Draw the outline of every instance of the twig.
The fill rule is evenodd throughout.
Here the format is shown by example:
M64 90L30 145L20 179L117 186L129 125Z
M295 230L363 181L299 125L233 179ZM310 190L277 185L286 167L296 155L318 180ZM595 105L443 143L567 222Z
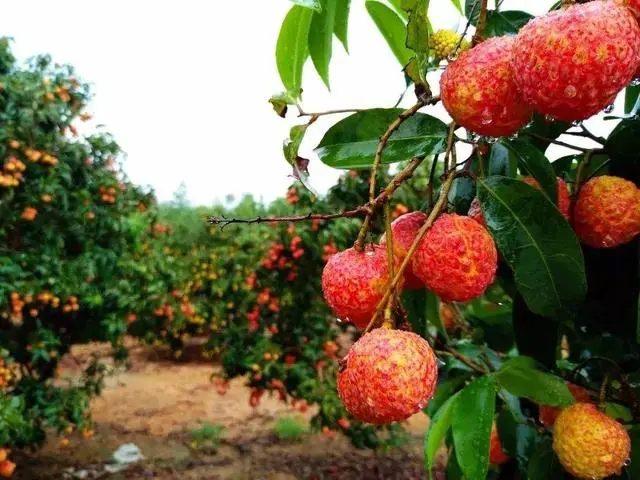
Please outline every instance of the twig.
M384 203L385 225L385 231L386 249L388 264L388 269L389 281L391 282L394 276L394 265L395 261L393 232L391 225L391 213L389 201ZM384 315L384 321L390 323L391 321L392 306L395 295L391 295L386 307Z
M430 171L429 180L427 188L428 202L429 209L433 208L434 199L433 195L435 176L438 160L439 162L439 155L436 155L433 160Z
M371 171L369 186L369 201L372 205L375 198L377 177L379 166L382 160L382 155L385 148L391 137L406 120L417 113L420 109L426 105L426 102L419 100L415 105L401 113L396 120L390 124L386 131L380 139L376 150L374 160ZM354 246L356 250L362 250L364 246L364 242L367 235L373 214L375 210L373 207L364 222Z
M230 224L250 224L271 223L300 222L316 220L333 220L341 218L353 218L367 215L371 208L380 206L405 182L412 177L416 170L423 161L423 158L413 158L404 169L395 176L380 195L375 199L373 204L366 203L354 209L330 214L309 213L304 215L284 216L260 216L253 218L246 219L240 218L227 218L224 216L212 216L208 218L208 224L217 225L223 228Z
M480 43L484 40L483 36L484 30L487 26L488 14L488 0L481 0L481 5L480 12L478 20L476 27L476 31L473 38L472 43L474 46Z
M383 297L377 305L376 311L373 316L369 324L363 333L363 335L370 331L375 325L378 318L385 307L393 291L403 279L406 270L421 241L425 235L447 204L448 195L454 180L456 177L455 171L451 171L441 189L440 195L436 204L432 210L425 223L418 232L404 259L390 285L387 289Z
M365 111L367 109L359 109L355 108L351 109L341 109L331 110L320 112L305 112L300 105L297 105L299 113L298 117L308 116L317 118L318 117L337 114L352 113L356 113Z
M590 132L583 126L582 127L584 130L580 132L574 132L568 131L563 133L563 135L575 136L578 137L587 138L603 146L606 142L605 138L596 136Z
M447 142L447 147L445 159L445 167L447 173L451 171L455 170L455 156L454 139L455 135L456 125L455 121L452 121L449 126L449 130Z
M480 0L476 0L474 3L468 19L464 29L458 42L452 54L448 58L447 60L450 61L454 58L458 56L464 39L467 34L469 29L472 24L472 20L477 8L480 4Z
M572 149L578 151L583 152L587 152L593 149L581 147L576 146L568 143L553 139L548 138L538 134L530 132L526 132L525 135L544 141L557 145Z
M592 157L595 151L593 150L586 150L583 161L579 165L577 169L576 174L574 192L574 199L577 199L578 194L582 185L582 178L585 167L589 164Z
M438 342L438 346L443 350L436 350L436 353L441 353L443 352L452 356L461 362L479 373L484 374L490 373L489 371L481 365L475 362L464 355L458 352L452 347L442 342Z

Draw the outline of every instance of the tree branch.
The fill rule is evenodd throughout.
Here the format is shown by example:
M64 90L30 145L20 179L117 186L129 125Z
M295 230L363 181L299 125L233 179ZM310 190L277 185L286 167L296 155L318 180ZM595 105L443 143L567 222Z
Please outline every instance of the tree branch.
M474 46L480 43L484 40L483 34L487 24L488 14L488 0L476 0L481 2L480 12L476 28L476 31L473 38L472 43Z

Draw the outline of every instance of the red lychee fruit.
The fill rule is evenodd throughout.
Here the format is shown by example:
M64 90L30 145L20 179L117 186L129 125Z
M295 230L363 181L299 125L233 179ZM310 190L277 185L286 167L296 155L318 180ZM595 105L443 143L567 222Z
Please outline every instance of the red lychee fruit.
M501 37L490 39L461 54L459 58L450 64L443 73L440 83L442 101L446 109L456 123L478 134L496 137L512 135L529 122L532 116L532 111L524 102L515 85L510 62L514 41L513 37Z
M401 260L405 258L407 253L416 237L418 232L427 220L427 215L422 212L411 212L398 217L391 225L393 237L394 251L395 255ZM408 265L405 275L405 280L404 287L407 289L416 289L425 288L422 283L413 273L410 265ZM386 236L384 233L380 240L380 245L386 245Z
M616 2L617 3L622 5L630 10L638 21L640 21L640 0L615 0Z
M578 236L583 243L594 248L612 248L630 242L640 233L640 189L633 183L620 177L608 176L599 176L591 179L581 187L573 210L573 226Z
M322 287L324 298L336 316L340 319L354 323L357 327L362 328L367 326L376 310L377 304L382 298L389 281L388 267L386 249L380 246L373 245L360 252L353 248L345 250L332 256L324 267L322 278Z
M516 37L512 60L515 81L523 98L534 110L558 120L577 121L589 118L614 102L616 96L632 79L640 63L640 27L630 11L622 6L606 1L594 1L550 13L529 22Z
M556 420L553 435L553 449L565 470L575 477L581 479L600 480L621 472L622 468L629 458L631 447L630 437L624 426L598 410L594 404L577 403L562 411Z
M479 297L494 280L497 267L497 251L493 239L484 227L469 217L452 214L444 214L437 219L420 243L413 258L412 271L423 281L425 285L444 301L466 301Z
M493 465L501 465L509 461L510 457L504 453L501 443L499 435L495 422L492 426L490 440L490 444L489 463Z
M557 190L558 194L557 203L557 207L564 217L568 220L570 215L571 195L567 183L561 178L557 176ZM542 189L538 181L532 177L529 176L522 178L522 181L539 190L543 190Z
M557 418L562 410L562 409L545 405L540 405L539 410L539 420L545 427L549 428L553 427ZM589 403L590 399L589 391L577 385L567 382L567 386L573 396L577 402L585 403Z
M374 424L384 424L402 421L423 409L434 394L437 381L437 360L431 348L425 339L411 332L379 328L362 337L352 346L344 360L344 367L339 373L337 379L338 393L347 411L361 421Z

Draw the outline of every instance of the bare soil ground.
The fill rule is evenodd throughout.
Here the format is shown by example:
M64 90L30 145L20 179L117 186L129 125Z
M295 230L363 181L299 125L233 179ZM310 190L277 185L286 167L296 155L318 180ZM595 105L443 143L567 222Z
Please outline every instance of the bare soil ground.
M219 396L209 379L216 366L196 359L188 363L175 363L163 357L162 353L139 346L134 346L132 356L133 364L130 370L110 377L103 395L93 401L91 406L96 432L94 439L85 440L78 434L72 434L70 446L62 447L59 438L51 437L43 449L33 452L18 452L14 455L19 467L15 478L19 480L56 480L75 477L69 474L70 470L85 470L88 478L129 479L143 478L174 479L294 480L299 479L424 479L422 438L428 425L428 419L421 414L411 418L407 425L413 441L402 449L384 455L356 449L342 436L330 439L320 434L307 434L298 442L278 441L271 428L279 417L300 415L292 409L275 398L265 397L258 408L252 409L248 403L249 393L242 378L234 380L226 396ZM129 442L136 444L147 459L119 473L107 474L103 467L118 447ZM191 449L191 430L200 427L204 421L225 426L221 444L216 450ZM103 345L78 346L63 363L63 376L77 375L79 365L92 353L105 354L109 348ZM304 417L307 422L312 411Z

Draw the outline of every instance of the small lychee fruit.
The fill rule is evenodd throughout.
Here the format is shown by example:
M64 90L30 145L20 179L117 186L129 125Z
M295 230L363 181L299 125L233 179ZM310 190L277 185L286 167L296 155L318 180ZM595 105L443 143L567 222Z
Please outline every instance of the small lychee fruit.
M375 424L384 424L402 421L423 409L434 394L437 381L437 360L433 351L425 339L411 332L384 328L379 328L362 337L352 346L344 360L344 367L339 373L337 379L338 393L347 411L356 418L364 422Z
M620 472L630 455L631 444L629 435L624 426L598 410L595 405L586 403L577 403L562 411L556 420L553 435L553 449L565 470L577 478L599 480Z
M539 410L539 420L545 427L549 428L553 427L558 416L563 409L546 405L540 405ZM567 387L576 401L582 403L589 403L590 399L589 391L577 385L567 382Z
M512 60L515 81L523 98L534 110L558 120L575 121L587 119L614 102L617 95L632 79L640 62L640 27L629 9L611 2L603 1L594 1L584 4L575 5L563 10L551 12L528 23L516 37Z
M448 30L438 30L429 37L430 47L433 51L435 59L439 61L449 59L454 56L458 55L462 52L468 50L471 46L470 42L465 39L463 39L461 35L454 31Z
M444 214L437 219L420 243L413 258L412 268L415 275L422 280L424 284L444 301L466 301L479 297L494 280L497 267L497 250L493 239L485 228L469 217L452 214Z
M490 444L489 463L493 465L501 465L509 461L510 457L504 453L497 428L495 422L492 426L490 440Z
M391 226L393 237L394 253L401 261L405 258L420 229L424 224L428 218L426 214L417 211L402 215L392 222ZM414 275L411 268L411 264L409 264L406 271L404 287L407 289L415 289L424 288L424 284ZM380 238L380 245L386 245L386 234Z
M568 220L570 215L571 195L567 183L561 178L557 176L557 188L558 196L556 205L564 217ZM537 180L530 176L522 178L522 181L539 190L543 190Z
M332 256L324 267L322 278L322 287L324 298L336 316L340 319L354 323L357 327L362 328L367 326L376 310L377 304L382 298L389 281L387 257L385 248L377 245L370 245L361 252L353 248L347 249Z
M13 474L16 468L16 464L8 460L3 460L5 461L0 462L0 477L6 478L10 478Z
M532 111L524 102L515 85L510 61L514 43L513 37L499 37L489 39L470 50L461 54L459 58L450 64L443 73L440 83L442 101L449 114L461 126L478 134L496 137L512 135L529 122L532 116Z
M613 248L629 242L635 238L640 232L640 189L633 183L620 177L608 176L599 176L588 181L580 188L573 212L573 226L578 236L583 243L594 248Z

